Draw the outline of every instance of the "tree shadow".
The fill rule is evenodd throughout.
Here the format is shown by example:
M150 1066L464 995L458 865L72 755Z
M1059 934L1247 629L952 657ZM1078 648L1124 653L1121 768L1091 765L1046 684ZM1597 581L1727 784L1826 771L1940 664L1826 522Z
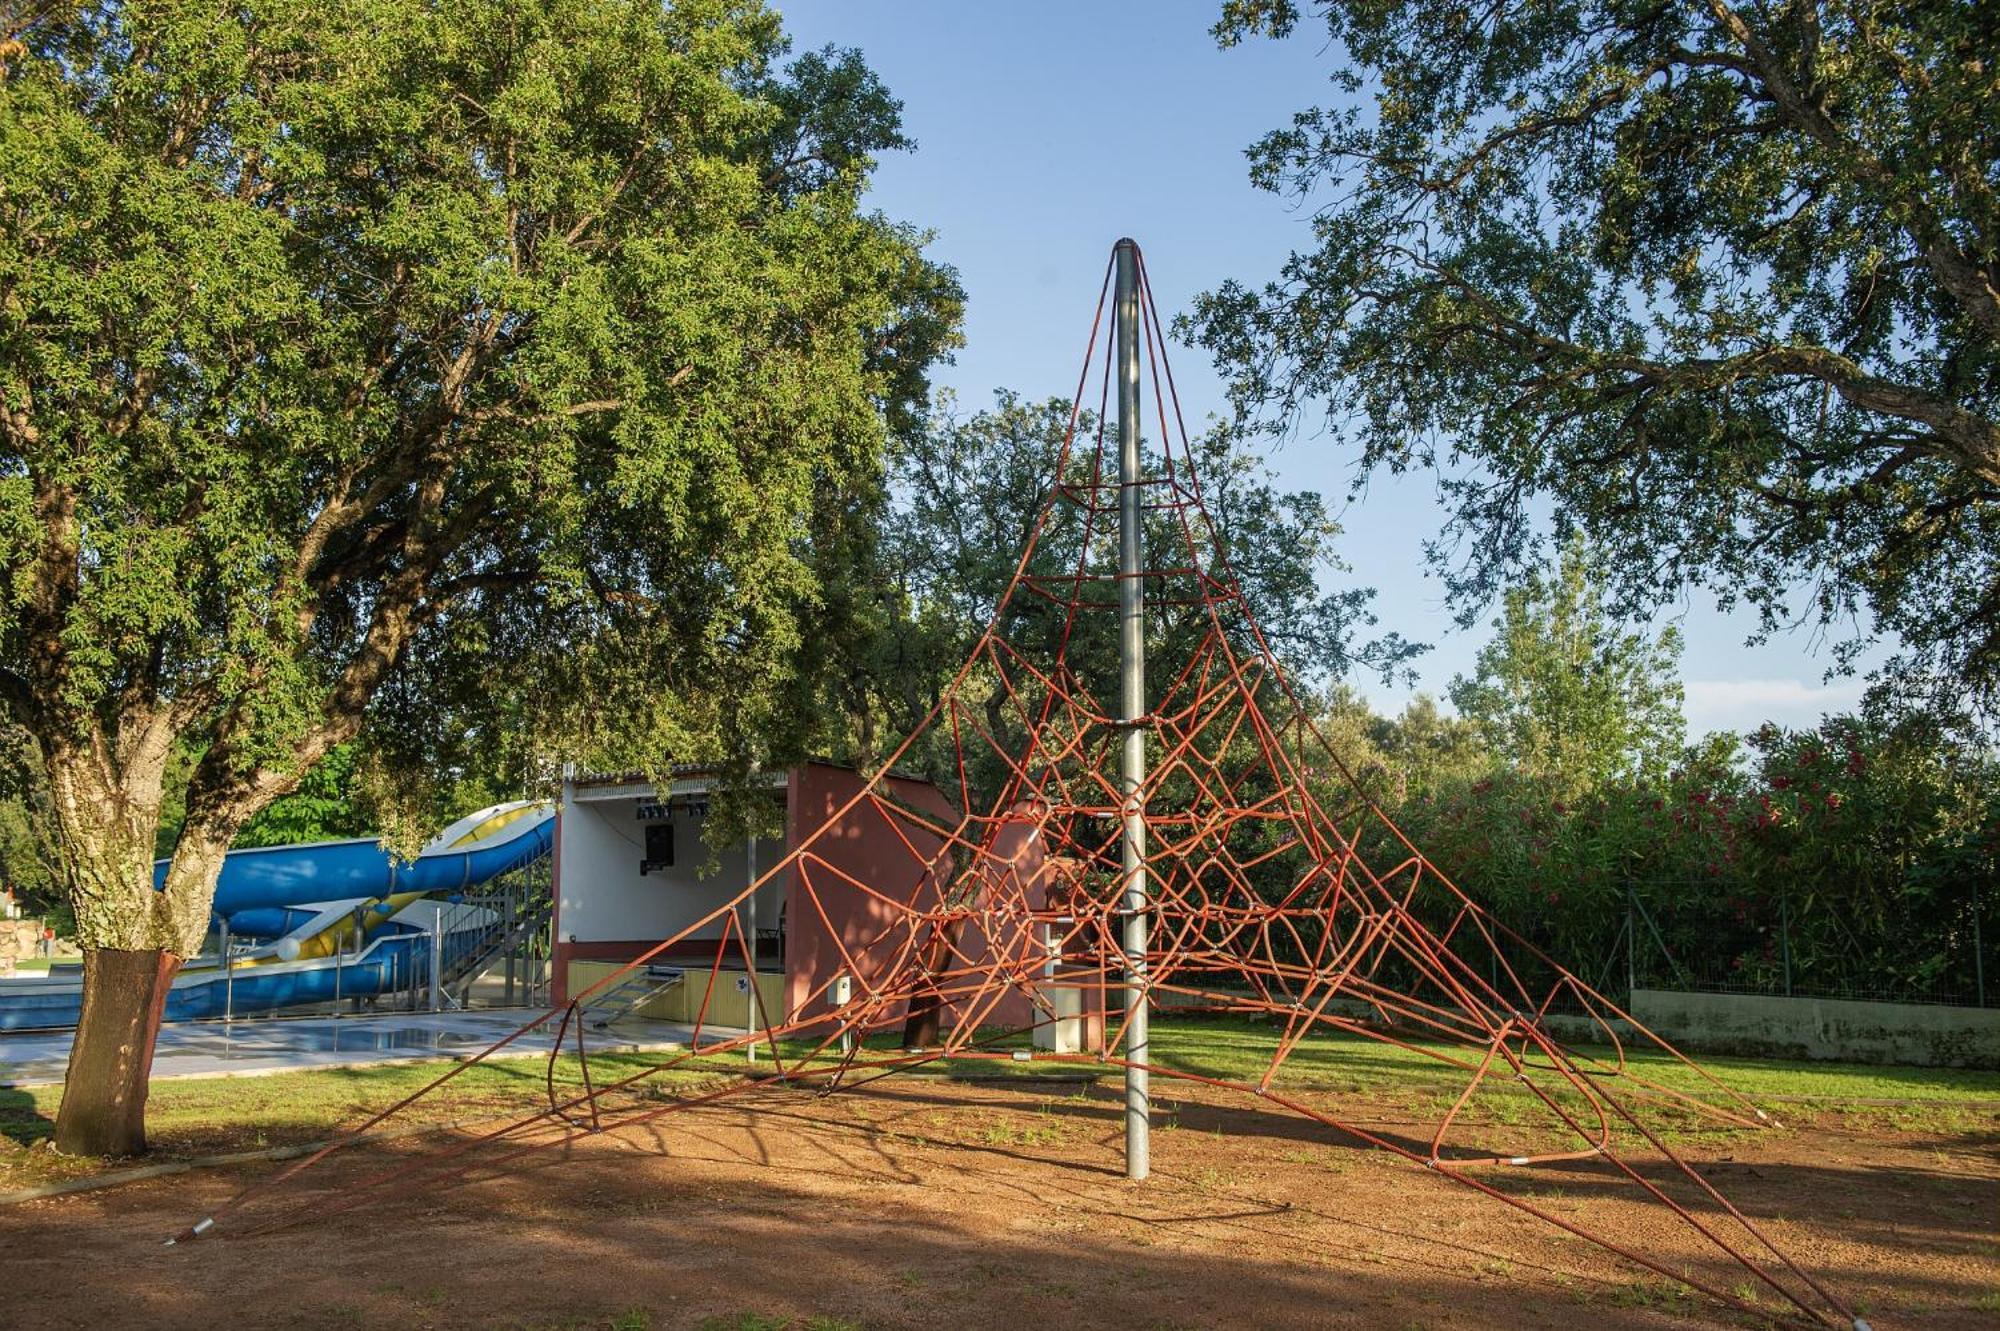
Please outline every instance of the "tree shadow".
M15 1269L19 1324L98 1324L136 1317L154 1326L211 1326L224 1319L318 1327L369 1325L518 1328L737 1325L746 1315L795 1325L815 1317L873 1328L1116 1324L1158 1331L1237 1326L1297 1328L1439 1325L1742 1326L1740 1317L1600 1255L1517 1224L1484 1222L1398 1173L1356 1171L1324 1195L1285 1195L1205 1143L1195 1171L1136 1189L1096 1167L1112 1148L1104 1104L1073 1098L1054 1105L1087 1133L1047 1147L941 1141L913 1149L940 1106L1040 1114L1041 1096L1009 1095L997 1106L931 1095L816 1099L773 1091L765 1108L706 1109L682 1123L657 1119L632 1136L563 1144L529 1166L340 1210L360 1183L394 1161L424 1156L436 1143L413 1139L370 1146L301 1181L302 1223L268 1233L161 1248L160 1239L258 1175L250 1170L206 1171L0 1214L0 1235ZM1928 1308L1926 1326L1975 1327L1986 1261L1916 1263L1904 1239L1849 1231L1818 1263L1819 1273L1886 1312ZM1721 1267L1688 1253L1695 1274L1716 1277Z
M0 1085L0 1137L23 1147L31 1147L54 1134L54 1120L41 1112L31 1091L23 1088Z

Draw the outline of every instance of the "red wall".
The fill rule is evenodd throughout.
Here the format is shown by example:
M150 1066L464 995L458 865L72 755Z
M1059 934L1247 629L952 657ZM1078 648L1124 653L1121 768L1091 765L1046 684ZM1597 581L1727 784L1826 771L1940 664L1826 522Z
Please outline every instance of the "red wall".
M943 839L865 799L807 847L808 840L866 786L864 778L850 769L809 763L791 773L789 844L822 862L803 865L820 905L815 911L797 869L789 883L786 1007L796 1017L825 1012L823 986L851 962L857 998L864 992L863 978L882 983L912 956L907 914L893 903L932 908L938 899L927 865L943 847ZM893 798L950 828L959 817L941 793L930 784L891 776L885 781ZM1011 987L991 1009L982 1004L982 1025L1023 1026L1033 1020L1027 998ZM986 956L992 942L970 926L958 946L966 958ZM1029 944L1025 931L1013 930L1001 943L1014 956ZM875 898L837 876L836 870L866 884L887 901ZM1015 840L999 854L1008 854L1024 835L1009 828L999 836Z

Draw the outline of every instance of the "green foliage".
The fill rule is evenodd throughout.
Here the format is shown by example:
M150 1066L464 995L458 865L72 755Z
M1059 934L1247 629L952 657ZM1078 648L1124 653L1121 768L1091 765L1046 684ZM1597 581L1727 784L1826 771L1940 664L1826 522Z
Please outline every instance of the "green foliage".
M518 777L558 754L611 765L722 757L738 768L797 739L802 660L843 551L816 542L879 489L887 432L923 403L925 370L953 340L960 299L953 275L923 258L920 236L860 206L875 152L903 146L898 105L854 54L817 52L786 65L778 18L751 1L322 1L215 8L178 2L48 9L19 30L25 49L0 84L0 698L43 745L64 831L65 869L96 944L174 945L204 920L213 855L327 753L360 737L352 771L386 805L431 806L440 783ZM148 856L171 752L191 754L170 920L150 919ZM308 796L253 834L323 825Z
M1981 941L1988 975L2000 961L2000 904L1991 886L2000 872L2000 764L1917 723L1834 716L1811 730L1764 727L1740 751L1734 742L1712 743L1657 779L1621 776L1567 800L1551 779L1502 766L1391 810L1428 857L1501 919L1602 989L1623 985L1629 918L1640 978L1663 986L1734 987L1777 992L1786 984L1812 993L1972 998Z
M1447 787L1482 775L1492 760L1477 728L1462 718L1445 715L1430 696L1418 694L1393 721L1375 721L1375 741L1389 770L1397 774L1397 801L1431 798Z
M1555 576L1517 586L1473 677L1453 686L1462 717L1447 717L1421 695L1395 717L1380 716L1343 687L1310 701L1313 722L1341 760L1344 772L1318 771L1315 751L1305 751L1308 777L1325 809L1352 809L1347 775L1388 813L1425 857L1509 927L1602 990L1622 993L1628 968L1654 985L1972 1001L1981 969L2000 976L2000 755L1916 717L1836 716L1798 731L1767 725L1745 739L1724 733L1684 746L1672 641L1619 630L1601 613L1582 551L1573 547ZM1405 852L1364 820L1370 862L1393 863ZM1532 978L1544 970L1523 948L1507 960ZM1448 902L1420 899L1416 909L1444 909L1437 926L1450 924Z
M1480 652L1473 675L1455 679L1449 692L1454 705L1494 754L1504 756L1513 769L1538 780L1559 797L1573 799L1618 777L1658 778L1679 756L1684 743L1683 696L1678 673L1679 636L1670 626L1653 639L1642 632L1620 630L1603 610L1599 579L1585 550L1574 544L1567 548L1553 580L1534 574L1505 594L1497 638Z
M1553 540L1581 531L1613 572L1611 609L1641 615L1697 584L1759 613L1764 632L1816 619L1850 661L1872 632L1903 647L1884 680L1896 695L1948 715L1989 714L2000 695L2000 75L1988 11L1959 1L1662 5L1583 0L1473 12L1454 1L1228 0L1216 31L1225 46L1260 34L1326 43L1340 103L1305 111L1250 150L1252 180L1312 207L1312 239L1265 285L1228 284L1202 300L1189 328L1219 358L1243 413L1278 424L1317 410L1362 459L1359 486L1377 468L1436 467L1452 509L1433 554L1467 623Z
M997 611L996 634L1025 660L1045 669L1063 645L1077 685L1100 699L1115 696L1118 646L1103 582L1076 582L1078 570L1101 581L1117 568L1116 524L1100 515L1092 525L1083 505L1105 479L1094 475L1099 421L1089 412L1079 414L1072 453L1062 460L1073 407L1059 398L1034 403L1002 390L991 408L962 417L943 399L895 462L895 489L873 557L879 570L860 671L873 696L851 705L878 718L870 733L894 738L910 732L929 714ZM1360 666L1389 678L1422 649L1393 634L1362 640L1373 623L1370 589L1321 590L1349 571L1334 552L1339 529L1316 492L1281 492L1258 455L1233 433L1215 429L1192 445L1209 521L1191 532L1164 506L1147 514L1142 558L1151 569L1185 568L1191 537L1203 567L1234 576L1266 637L1303 684L1318 683ZM1187 602L1188 578L1175 577L1149 610L1147 653L1167 673L1182 668L1212 625L1205 608ZM994 682L977 676L971 685L985 691L989 732L1008 734L1019 720ZM925 750L913 762L955 782L942 751ZM1147 475L1166 476L1165 459L1147 449ZM1000 605L1018 570L1031 580ZM1024 570L1020 560L1031 536L1037 544ZM1071 622L1070 600L1089 603Z
M18 799L0 800L0 880L13 890L29 912L40 913L53 907L62 896L53 847L49 843L44 821L32 804Z
M353 745L342 745L335 748L300 779L296 789L265 807L247 823L236 839L237 846L271 846L360 837L376 830L357 789L357 755Z
M0 727L0 880L13 890L29 912L40 914L55 908L62 896L59 859L50 822L40 756L32 738L17 727Z

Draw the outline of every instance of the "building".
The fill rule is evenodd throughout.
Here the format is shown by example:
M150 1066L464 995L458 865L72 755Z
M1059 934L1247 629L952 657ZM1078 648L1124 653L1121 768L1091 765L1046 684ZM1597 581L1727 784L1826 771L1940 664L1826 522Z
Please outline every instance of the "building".
M555 841L554 1002L565 1004L668 939L679 939L650 961L662 973L680 969L683 979L632 989L638 1015L692 1022L707 1004L706 1022L726 1026L777 1025L825 1011L833 980L849 968L889 967L908 952L885 943L911 926L900 904L917 901L945 839L922 825L927 819L950 828L960 817L944 794L927 781L891 775L877 789L888 804L906 807L911 816L893 816L876 800L864 800L828 826L867 786L866 778L851 768L817 760L762 778L770 801L782 806L782 834L712 854L702 835L715 775L704 769L677 769L663 786L635 774L572 776L564 781ZM779 873L738 907L730 907L748 885L810 839L813 892L795 894L795 870ZM1024 994L1008 993L978 1015L983 1025L1030 1026L1033 1007ZM977 938L961 942L961 949L988 946ZM755 998L748 974L754 956ZM708 983L712 970L727 980Z

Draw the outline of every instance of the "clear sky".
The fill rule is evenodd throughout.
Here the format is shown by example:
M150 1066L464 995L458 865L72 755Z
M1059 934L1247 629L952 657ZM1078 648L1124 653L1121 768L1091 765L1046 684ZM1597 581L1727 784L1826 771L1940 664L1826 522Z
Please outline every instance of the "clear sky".
M1314 34L1220 50L1209 35L1220 0L935 0L779 0L796 47L857 46L904 106L905 128L918 147L882 160L872 201L888 215L936 230L932 254L960 270L968 296L965 349L937 377L971 410L1003 387L1034 397L1072 393L1107 252L1121 234L1140 241L1163 319L1185 311L1194 295L1232 277L1261 282L1310 234L1297 206L1249 185L1244 148L1302 108L1335 100L1330 53ZM1339 507L1348 573L1326 576L1376 587L1380 626L1433 645L1419 663L1419 689L1440 695L1454 674L1468 670L1488 628L1456 630L1419 548L1442 522L1431 476L1377 477L1359 502L1345 503L1353 465L1328 438L1306 431L1271 453L1271 466L1286 487L1317 489ZM1822 681L1829 658L1810 632L1793 632L1755 649L1743 645L1752 623L1722 615L1698 595L1674 612L1687 644L1683 665L1691 729L1748 728L1767 718L1796 726L1852 705L1861 690L1857 680ZM1201 351L1177 346L1172 361L1191 425L1226 408L1214 368ZM1381 708L1398 708L1410 691L1354 680Z

